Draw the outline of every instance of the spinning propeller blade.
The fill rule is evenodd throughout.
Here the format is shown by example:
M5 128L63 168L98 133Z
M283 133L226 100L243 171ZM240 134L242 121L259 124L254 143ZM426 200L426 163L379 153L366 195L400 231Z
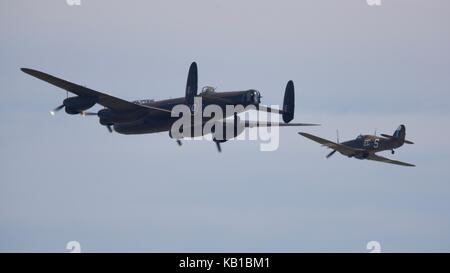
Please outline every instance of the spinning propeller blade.
M88 112L84 111L80 113L82 116L98 116L98 113L96 112Z
M336 141L339 145L340 142L339 137L339 132L340 131L336 130ZM334 150L330 152L326 157L327 159L331 157L336 151L337 150Z
M51 115L53 116L59 111L63 108L64 108L64 104L62 105L61 105L55 108L51 111L50 112Z
M327 159L333 155L336 151L337 150L333 150L333 151L329 153L326 157Z
M217 149L219 153L222 152L222 151L220 143L221 142L215 141Z

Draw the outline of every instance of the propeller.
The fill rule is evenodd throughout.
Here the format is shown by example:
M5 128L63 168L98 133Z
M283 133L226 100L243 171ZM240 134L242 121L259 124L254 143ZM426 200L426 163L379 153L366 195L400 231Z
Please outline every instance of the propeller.
M329 153L326 157L327 159L333 155L336 151L337 150L333 150L333 151Z
M66 106L63 104L55 108L51 111L50 112L51 115L53 116L59 111Z
M339 132L340 131L336 130L336 140L338 145L340 143L339 136ZM336 151L337 150L334 150L330 152L326 157L327 159L331 157Z
M83 111L79 113L81 114L79 115L84 116L98 116L98 112L91 112ZM107 128L109 132L109 133L113 133L114 131L112 125L105 125Z
M96 112L89 112L84 111L80 112L80 115L85 116L98 116L98 113Z
M55 108L51 111L50 112L51 115L53 116L59 111L66 106L63 104ZM70 97L69 96L68 91L66 91L66 98Z
M222 152L222 151L220 143L221 142L215 141L217 149L219 153Z

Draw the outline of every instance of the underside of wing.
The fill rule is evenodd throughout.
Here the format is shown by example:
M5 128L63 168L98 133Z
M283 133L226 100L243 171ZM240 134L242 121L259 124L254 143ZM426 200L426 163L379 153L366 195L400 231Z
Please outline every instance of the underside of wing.
M335 150L347 156L354 155L358 150L347 146L330 141L313 135L307 133L299 132L299 134L305 137L318 143L322 144L322 145Z
M366 159L376 161L393 164L404 166L415 167L415 165L408 163L403 162L389 159L384 157L373 154L372 154Z
M290 123L270 122L261 122L249 121L245 121L244 126L248 128L259 127L289 127L308 126L317 126L320 124L302 123Z
M22 68L21 70L26 73L32 76L77 95L79 96L90 97L96 98L97 103L105 107L118 111L131 111L141 109L146 109L158 111L170 112L169 110L161 109L156 107L148 106L142 106L107 94L99 92L77 84L67 81L45 73L40 71L35 70L26 68Z

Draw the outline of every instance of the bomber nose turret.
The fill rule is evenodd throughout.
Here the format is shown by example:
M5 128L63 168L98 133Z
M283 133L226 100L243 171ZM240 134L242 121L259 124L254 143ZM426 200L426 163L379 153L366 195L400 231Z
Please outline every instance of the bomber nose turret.
M259 91L252 89L251 89L247 91L247 102L250 104L259 105L259 104L261 101L261 96Z

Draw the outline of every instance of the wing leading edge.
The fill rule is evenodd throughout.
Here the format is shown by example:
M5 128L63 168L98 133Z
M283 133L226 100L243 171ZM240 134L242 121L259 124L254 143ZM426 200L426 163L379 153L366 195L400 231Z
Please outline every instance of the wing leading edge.
M354 153L359 151L359 150L340 144L312 135L307 133L299 132L299 134L307 138L323 145L329 148L336 150L342 154L347 155L345 156L350 156L356 154Z
M170 113L170 110L162 109L161 108L144 105L139 105L107 94L93 90L83 86L64 80L43 72L32 69L26 68L20 68L23 72L46 82L70 92L79 96L93 97L97 99L97 103L105 107L118 111L132 111L142 109L161 111Z
M387 163L404 166L415 167L415 165L408 163L395 160L393 160L374 154L370 154L368 158L366 159L370 160L382 162Z
M248 121L244 121L244 127L250 128L259 127L289 127L308 126L318 126L321 124L302 123L290 123L272 122L268 122L260 121L262 122Z

